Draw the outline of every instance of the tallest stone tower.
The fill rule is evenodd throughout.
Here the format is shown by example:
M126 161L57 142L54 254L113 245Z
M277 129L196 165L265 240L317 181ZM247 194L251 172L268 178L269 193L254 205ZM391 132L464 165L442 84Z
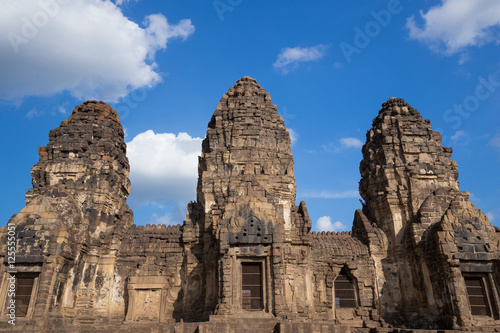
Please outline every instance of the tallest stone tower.
M202 146L202 154L199 160L199 177L197 191L197 202L189 205L183 237L188 252L186 270L187 284L201 293L190 293L185 299L186 309L193 309L193 317L197 313L196 306L202 305L207 316L207 308L220 315L229 315L242 309L260 309L269 313L281 304L275 304L271 281L281 274L281 268L273 261L280 262L279 253L285 244L308 244L311 224L304 203L299 208L295 206L296 187L290 137L276 106L271 103L270 95L252 78L246 76L236 82L221 99L208 125L207 134ZM239 278L247 270L257 270L268 284L261 283L259 288L248 288L248 294L242 294Z
M236 82L222 98L208 125L207 135L203 143L202 154L199 164L199 181L197 191L198 201L207 213L214 205L225 205L225 211L232 210L255 211L260 209L258 203L266 202L281 206L278 213L261 212L268 216L273 215L272 222L276 225L282 225L287 230L291 230L291 208L295 201L295 192L294 164L290 146L290 137L282 118L278 113L276 106L272 105L270 95L253 79L247 76ZM246 197L245 203L241 205L240 197ZM205 220L205 228L212 223ZM234 223L240 224L241 220Z

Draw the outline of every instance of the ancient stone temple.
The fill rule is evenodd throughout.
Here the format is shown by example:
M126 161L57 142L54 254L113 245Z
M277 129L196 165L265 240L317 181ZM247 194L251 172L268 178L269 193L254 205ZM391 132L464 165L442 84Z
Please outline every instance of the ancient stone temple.
M26 206L1 229L0 301L2 306L0 331L17 332L254 332L387 332L500 331L499 265L498 230L491 225L485 215L470 202L468 193L459 190L457 164L451 158L452 149L442 146L441 137L420 114L402 99L390 98L382 107L368 132L360 168L361 178L359 189L364 202L354 215L352 232L332 233L312 233L306 204L302 201L297 206L293 158L290 147L290 136L268 93L250 77L243 77L223 95L212 116L201 149L196 201L188 204L185 222L174 226L156 225L136 226L126 201L131 189L123 132L116 111L103 102L89 101L75 108L70 118L49 133L49 144L39 148L40 161L32 168L33 188L26 194Z

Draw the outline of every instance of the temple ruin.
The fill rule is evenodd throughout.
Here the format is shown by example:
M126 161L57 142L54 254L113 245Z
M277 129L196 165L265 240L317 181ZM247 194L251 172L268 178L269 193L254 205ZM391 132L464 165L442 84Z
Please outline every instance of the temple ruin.
M296 205L296 189L290 135L269 94L253 79L246 76L237 81L222 97L210 121L201 149L196 201L188 204L185 222L178 226L157 225L136 226L126 200L131 190L124 134L116 111L103 102L89 101L76 107L70 117L49 133L49 143L39 148L39 161L31 170L33 188L26 193L26 206L0 229L0 272L1 332L8 332L243 332L344 332L443 332L447 330L478 332L500 332L499 263L499 230L491 225L487 217L470 202L468 193L459 190L457 163L451 159L452 149L442 146L441 137L419 113L402 99L392 98L385 102L367 133L360 169L359 191L365 203L354 213L352 232L313 233L306 204L302 201ZM8 305L15 302L15 327L9 323L12 318ZM15 246L14 266L10 251Z

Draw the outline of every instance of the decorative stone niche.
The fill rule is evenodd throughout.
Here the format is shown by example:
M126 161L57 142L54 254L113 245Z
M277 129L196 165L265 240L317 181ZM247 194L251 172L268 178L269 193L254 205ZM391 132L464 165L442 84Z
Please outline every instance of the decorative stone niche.
M128 284L127 288L128 294L128 306L127 310L126 321L139 322L150 321L157 322L164 322L168 321L167 314L167 293L169 285L167 277L161 276L135 276L128 278Z
M263 222L255 216L250 216L241 228L231 228L234 229L239 229L239 232L234 232L230 233L229 238L229 244L233 245L236 244L271 244L273 240L272 233L272 228L270 225Z

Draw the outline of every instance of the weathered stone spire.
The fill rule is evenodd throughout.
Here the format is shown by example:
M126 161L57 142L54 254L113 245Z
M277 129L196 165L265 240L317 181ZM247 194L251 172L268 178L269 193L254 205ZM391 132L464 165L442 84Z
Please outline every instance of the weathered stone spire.
M419 113L402 99L390 98L382 107L367 134L367 141L363 148L363 159L360 165L361 178L359 190L366 203L362 211L357 211L353 225L353 232L366 240L376 267L382 312L384 319L398 323L402 313L412 313L411 325L418 321L433 322L443 326L452 326L467 317L468 305L464 298L467 292L463 282L462 271L469 275L488 271L487 262L496 256L495 232L485 215L470 202L468 193L459 191L457 163L451 159L452 148L443 147L440 134L433 131L429 120L424 120ZM465 320L458 325L470 325Z
M108 105L102 102L88 101L82 105L76 106L68 120L63 121L59 127L50 131L49 136L50 142L45 146L39 147L40 160L31 170L33 187L26 195L27 204L40 195L55 188L68 194L78 203L83 217L89 225L91 234L101 225L101 232L116 223L131 224L132 220L131 212L125 201L130 192L129 169L123 130L119 121L119 115Z
M458 191L458 174L456 162L451 159L452 148L443 147L440 134L432 130L429 120L424 120L418 111L413 108L402 99L392 97L383 104L378 116L373 121L373 126L367 133L367 141L363 148L363 159L360 165L361 179L359 189L362 197L366 203L365 213L373 220L384 224L379 226L392 238L401 237L400 232L405 223L414 217L423 202L431 193L439 188L443 188Z
M270 95L253 78L246 76L236 82L221 99L208 125L207 134L202 147L202 155L199 164L198 202L203 205L205 212L211 209L213 204L233 203L242 198L250 198L254 200L282 205L282 222L289 228L291 224L290 208L294 206L296 191L294 173L294 164L290 146L290 137L282 118L278 113L276 105L272 104Z
M290 137L276 106L272 104L270 96L253 78L246 76L236 82L221 99L208 125L207 134L202 146L202 155L199 160L199 175L197 191L197 202L189 204L186 221L182 228L187 260L185 267L186 285L190 286L190 293L183 298L183 306L189 318L206 317L212 312L222 315L234 314L241 309L241 296L235 296L232 285L240 278L230 266L241 251L245 251L245 256L256 257L269 256L271 247L275 253L276 266L272 269L276 279L285 279L280 253L283 247L293 245L306 246L304 251L309 250L311 224L305 203L295 206L296 187ZM288 311L284 302L280 301L275 308L277 313ZM268 310L273 306L270 295L266 302Z

